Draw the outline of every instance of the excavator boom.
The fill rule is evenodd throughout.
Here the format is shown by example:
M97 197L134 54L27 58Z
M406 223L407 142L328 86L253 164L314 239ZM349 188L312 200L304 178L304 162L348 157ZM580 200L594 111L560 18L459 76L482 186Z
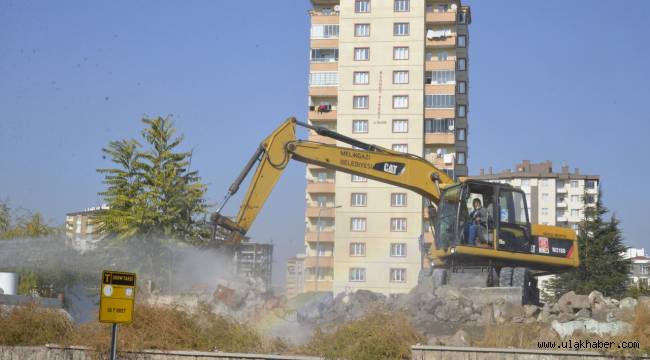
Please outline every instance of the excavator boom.
M291 159L367 178L411 190L423 196L434 204L438 203L440 196L440 188L454 183L453 179L423 158L410 154L400 153L353 139L324 128L301 123L292 117L287 120L262 142L228 192L214 219L218 225L231 231L235 234L229 241L236 242L241 240L254 221L288 163ZM258 164L238 213L234 221L219 214L228 199L237 192L242 182L253 168L256 162ZM296 125L306 127L320 134L348 144L353 147L346 147L296 139Z

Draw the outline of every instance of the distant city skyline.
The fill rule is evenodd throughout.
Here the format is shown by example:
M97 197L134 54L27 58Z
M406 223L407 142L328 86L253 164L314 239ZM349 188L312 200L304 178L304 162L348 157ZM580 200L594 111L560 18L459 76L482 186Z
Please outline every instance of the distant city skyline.
M184 149L193 150L193 164L209 187L208 202L217 204L261 139L289 115L305 121L308 109L309 1L231 2L196 1L179 6L159 1L59 2L6 0L0 3L0 199L9 199L12 206L41 212L51 224L63 224L66 213L101 204L102 176L94 170L111 164L102 157L101 148L114 139L139 138L141 116L173 115L179 132L185 135ZM486 1L467 0L473 15L470 42L471 73L469 147L468 163L471 176L491 166L497 172L526 159L536 162L551 160L557 168L565 162L587 174L600 175L604 204L621 219L627 245L647 248L646 232L650 195L643 187L650 174L647 158L650 117L642 106L650 98L649 49L644 45L650 26L645 18L650 9L650 2L638 0L627 4L635 11L612 12L611 1L569 2L556 0L544 2ZM283 282L286 259L302 250L305 230L305 165L291 164L250 233L255 242L275 242L274 282ZM263 24L251 14L265 14ZM234 213L237 209L230 205L225 212Z

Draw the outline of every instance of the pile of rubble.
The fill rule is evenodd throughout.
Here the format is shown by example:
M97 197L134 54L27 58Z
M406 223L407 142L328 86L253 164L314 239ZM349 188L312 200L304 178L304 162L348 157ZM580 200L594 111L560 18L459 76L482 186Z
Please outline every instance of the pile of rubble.
M464 289L444 286L431 292L416 289L409 294L387 296L363 290L326 298L320 303L316 303L299 310L297 315L298 321L318 325L334 325L357 319L375 310L404 312L410 316L415 327L427 337L454 335L452 340L464 337L462 329L480 328L492 324L540 324L553 329L560 337L569 336L577 332L601 335L616 335L623 334L631 330L631 324L637 304L642 303L650 307L650 297L642 297L638 300L631 298L619 300L605 297L596 290L588 295L580 295L570 292L563 295L557 303L540 306L532 305L524 305L501 298L474 296Z

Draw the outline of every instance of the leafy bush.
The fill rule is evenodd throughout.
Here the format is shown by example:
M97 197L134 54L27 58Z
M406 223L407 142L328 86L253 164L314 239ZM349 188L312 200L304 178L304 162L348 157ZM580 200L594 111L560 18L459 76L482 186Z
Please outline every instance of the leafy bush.
M43 345L47 343L60 343L74 333L75 330L73 321L62 311L40 308L34 305L18 306L11 309L4 307L0 307L0 344L5 345Z

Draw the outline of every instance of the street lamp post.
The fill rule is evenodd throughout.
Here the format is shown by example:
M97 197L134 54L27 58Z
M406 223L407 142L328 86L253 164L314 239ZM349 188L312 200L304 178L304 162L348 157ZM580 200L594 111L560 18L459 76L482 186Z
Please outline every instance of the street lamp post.
M320 243L321 221L321 214L323 210L328 209L334 209L342 207L340 206L335 206L333 207L320 207L318 214L317 221L317 229L316 252L316 272L315 287L315 291L318 291L318 284L320 276L320 268L319 264L320 252Z

